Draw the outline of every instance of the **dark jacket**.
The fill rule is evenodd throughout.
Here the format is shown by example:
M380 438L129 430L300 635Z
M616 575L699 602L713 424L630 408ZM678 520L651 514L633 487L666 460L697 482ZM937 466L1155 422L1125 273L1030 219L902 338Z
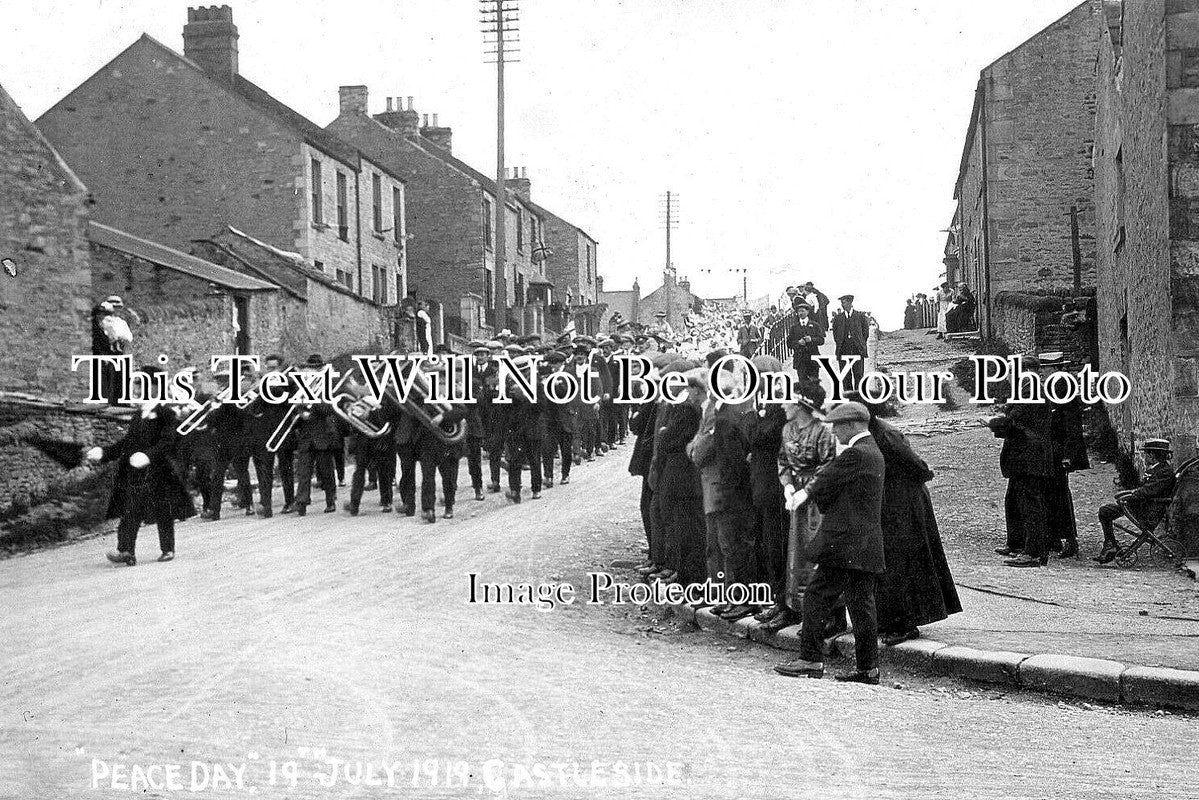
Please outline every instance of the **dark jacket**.
M699 472L686 453L687 444L695 437L700 425L700 412L690 404L664 406L654 438L654 456L650 471L650 483L655 492L665 497L686 500L698 498L702 495Z
M1068 460L1070 465L1066 472L1090 468L1087 449L1083 434L1082 421L1083 405L1080 400L1076 399L1066 404L1050 404L1051 418L1051 437L1054 449L1054 462L1058 465Z
M192 500L184 485L181 467L177 462L176 445L179 439L176 429L180 419L168 406L158 406L148 417L134 416L125 437L103 449L102 462L116 461L118 465L106 518L134 516L144 523L155 523L161 513L178 520L187 519L196 513ZM151 460L148 466L138 469L129 464L129 457L138 452L144 453Z
M1123 498L1124 502L1138 520L1143 524L1151 526L1156 525L1164 516L1172 499L1176 483L1176 477L1172 463L1165 461L1146 468L1142 473L1139 485Z
M782 445L782 430L786 423L786 414L781 404L768 404L759 411L751 415L749 423L750 473L753 504L760 509L771 503L781 505L783 494L782 485L779 478L778 455Z
M819 354L819 346L825 342L825 333L810 315L806 323L795 322L788 333L786 343L794 356L804 356L811 357ZM805 337L811 337L811 342L801 344L799 341Z
M630 418L629 427L632 434L636 437L630 459L629 469L630 475L648 476L653 450L653 443L655 434L656 416L658 408L658 403L647 402L639 405Z
M854 310L848 316L842 311L835 314L832 320L832 327L837 355L852 354L866 355L869 332L869 325L867 317L863 312Z
M1050 407L1043 403L1009 404L1004 414L992 420L989 424L995 436L1005 440L1000 456L1000 465L1003 476L1009 478L1016 476L1031 477L1052 477L1057 471L1052 434L1052 415Z
M885 468L882 454L871 436L866 435L820 470L809 488L810 496L823 514L818 531L810 547L810 560L820 565L876 573L884 573L885 565L881 519Z
M335 451L343 446L343 432L337 417L330 406L322 403L313 405L300 412L300 419L295 428L296 450L324 450Z
M700 471L705 514L753 508L749 468L747 457L749 448L743 412L731 406L725 406L714 413L712 420L705 420L697 434L688 446L688 455Z

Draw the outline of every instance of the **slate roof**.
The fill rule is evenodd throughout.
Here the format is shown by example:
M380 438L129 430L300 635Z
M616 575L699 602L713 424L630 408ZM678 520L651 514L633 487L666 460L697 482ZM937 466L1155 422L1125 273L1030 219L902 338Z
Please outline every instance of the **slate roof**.
M90 241L229 289L247 291L268 291L280 288L274 284L251 277L171 248L93 221L89 221L87 236Z

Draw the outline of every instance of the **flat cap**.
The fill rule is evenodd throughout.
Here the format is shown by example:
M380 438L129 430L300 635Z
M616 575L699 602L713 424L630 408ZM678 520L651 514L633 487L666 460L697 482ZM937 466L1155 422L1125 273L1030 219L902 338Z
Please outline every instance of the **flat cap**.
M838 297L838 300L845 300L854 301L854 294L845 294Z
M834 407L826 416L826 421L830 423L861 422L870 422L870 415L868 409L860 403L854 402L845 402Z
M502 349L505 345L497 339L489 340L484 345L490 350Z
M566 355L560 351L556 350L552 350L545 355L545 363L553 365L559 365L565 363L567 359Z
M1159 438L1153 438L1145 441L1141 448L1143 451L1172 452L1172 445L1168 440Z

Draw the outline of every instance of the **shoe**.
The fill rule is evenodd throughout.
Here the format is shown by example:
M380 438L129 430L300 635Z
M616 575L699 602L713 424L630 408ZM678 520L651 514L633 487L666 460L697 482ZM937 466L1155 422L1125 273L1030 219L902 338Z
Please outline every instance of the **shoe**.
M1105 543L1101 551L1098 556L1091 559L1101 564L1107 564L1114 560L1121 552L1120 548L1116 545Z
M677 572L670 569L666 569L649 576L653 579L665 583L675 582L677 579Z
M453 519L454 513L452 508L446 508L443 514L443 519Z
M878 670L876 669L868 672L856 671L851 673L839 674L835 676L835 680L840 682L859 683L869 685L879 685L880 681L880 676Z
M774 671L782 675L793 677L804 677L818 679L823 678L824 668L823 662L810 662L800 659L792 661L774 665Z
M540 491L533 491L530 498L534 500L541 499L541 495Z
M551 478L547 478L543 480L543 489L548 489L554 487L554 480Z
M384 503L386 504L381 504L380 511L382 513L392 513L393 509L392 505L389 503Z
M1065 540L1063 544L1061 552L1057 554L1058 559L1075 558L1079 558L1079 552L1078 545L1076 540Z
M918 629L913 629L909 631L900 633L892 633L884 634L881 638L882 644L889 647L894 646L902 642L917 639L920 635Z
M377 482L371 482L364 487L364 491L373 491L378 489L378 485Z
M340 487L345 487L346 484L344 478L337 480L337 485Z
M298 517L306 516L307 507L303 504L297 504L295 508L295 512Z
M111 562L116 563L123 563L129 566L134 566L136 562L135 554L118 551L110 551L106 554L106 558Z
M561 484L559 485L566 485L570 483L570 480L569 476L563 476L559 483Z
M209 509L203 508L199 515L199 520L210 520L212 517L212 513Z
M484 495L481 489L475 489L475 501L484 501Z
M1018 558L1005 561L1005 565L1013 567L1036 567L1043 566L1044 562L1040 559L1027 556L1022 556Z
M662 568L656 564L650 563L636 568L636 571L643 576L648 576L654 573L659 572Z
M280 513L285 514L294 513L295 509L294 503L286 503L281 509Z
M760 625L760 629L769 632L775 632L799 623L799 621L791 611L790 609L784 609L783 611Z
M326 505L323 513L332 513L336 511L337 507L335 503L331 503Z
M753 616L758 623L765 623L787 610L785 606L779 605L772 605L763 608Z
M347 504L344 509L352 516L359 516L359 507L353 505Z
M1011 556L1018 556L1020 551L1016 550L1006 547L1002 547L998 548L995 548L994 551L998 555L1010 557Z
M415 508L410 506L404 506L401 510L402 514L407 517L415 517Z
M742 618L748 616L753 613L753 607L748 605L741 605L732 607L723 613L719 614L720 617L728 621L734 621Z
M521 495L519 491L510 489L505 492L505 496L510 503L517 504L521 503Z
M499 483L491 483L488 487L489 493L499 493L501 489Z
M265 519L273 518L273 512L271 508L265 506L260 508L260 516Z
M436 513L433 509L422 511L422 519L427 523L435 523L437 518Z
M157 559L158 562L168 562L174 560L175 556L173 552L163 552Z

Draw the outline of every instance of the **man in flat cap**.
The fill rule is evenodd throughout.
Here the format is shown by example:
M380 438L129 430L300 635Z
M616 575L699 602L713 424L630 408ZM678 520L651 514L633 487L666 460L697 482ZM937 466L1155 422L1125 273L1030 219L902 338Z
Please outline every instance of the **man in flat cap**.
M763 336L761 328L753 323L754 314L750 311L746 311L743 316L743 321L737 332L737 342L740 354L746 358L752 358L757 352L761 345Z
M795 320L788 333L786 343L792 354L794 367L801 381L809 381L818 380L818 365L812 358L819 354L819 347L825 342L825 332L811 315L812 308L806 301L798 301L793 306L795 313Z
M546 433L543 442L542 468L543 472L543 488L550 488L554 486L554 462L556 457L561 457L561 484L568 484L574 455L574 443L578 428L578 401L574 399L565 403L550 402L544 391L544 382L548 382L553 374L565 370L570 359L562 351L554 350L546 355L544 364L545 374L543 385L543 397L545 409Z
M883 457L869 432L869 411L860 403L850 402L836 406L826 418L842 448L836 458L819 472L807 488L787 494L787 508L795 509L812 499L823 514L817 533L811 544L809 559L817 565L803 596L803 621L800 639L800 659L775 666L778 673L795 677L823 677L822 636L836 602L843 597L853 626L857 671L837 676L840 681L879 684L877 619L875 601L875 579L885 570L881 520L885 466Z
M867 345L869 334L869 320L865 314L853 308L854 297L851 293L840 296L841 308L835 312L832 321L832 327L836 349L836 355L839 361L839 368L843 368L845 360L850 356L860 356L852 368L852 384L844 387L848 390L856 390L864 374L865 361L867 354Z

